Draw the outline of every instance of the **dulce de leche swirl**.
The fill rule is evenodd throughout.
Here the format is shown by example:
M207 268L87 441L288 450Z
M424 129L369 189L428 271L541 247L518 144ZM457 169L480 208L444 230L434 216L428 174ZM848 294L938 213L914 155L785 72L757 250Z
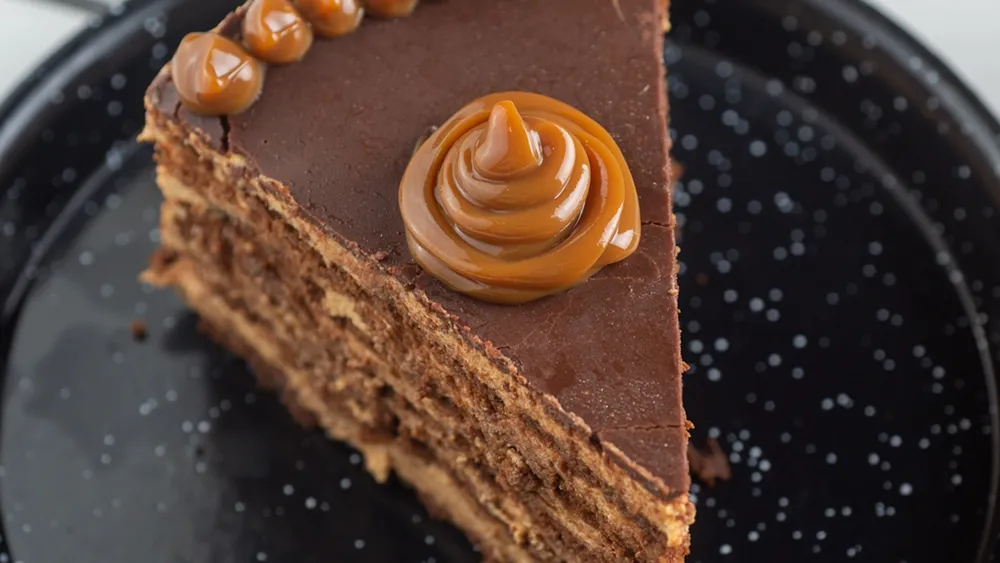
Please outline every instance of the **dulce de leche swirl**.
M424 269L455 290L486 301L514 304L533 300L583 282L602 267L626 258L637 248L641 231L636 189L624 157L609 133L592 119L565 103L535 93L509 92L485 96L462 108L416 150L403 176L399 190L399 202L411 254Z

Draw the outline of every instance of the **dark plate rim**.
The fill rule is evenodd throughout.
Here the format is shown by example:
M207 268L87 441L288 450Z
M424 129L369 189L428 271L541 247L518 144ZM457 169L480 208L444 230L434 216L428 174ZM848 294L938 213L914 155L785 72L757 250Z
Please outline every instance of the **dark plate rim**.
M50 55L15 87L6 98L0 101L0 179L6 183L22 150L33 142L45 123L57 116L65 108L56 101L68 87L78 82L90 70L99 64L108 64L108 60L127 57L128 49L118 49L122 38L142 27L143 22L190 0L127 0L122 9L96 16L89 26L76 34Z
M920 58L923 72L932 71L938 73L938 81L919 80L920 87L940 101L942 112L967 126L966 135L975 151L991 164L995 174L1000 178L1000 121L979 96L934 52L892 19L870 5L858 0L802 0L808 8L862 37L870 36L877 39L877 49L888 55L898 67L911 76L918 76L918 72L907 65L913 57ZM976 562L985 563L993 559L1000 548L1000 519L997 511L1000 498L1000 408L1000 391L992 362L991 349L980 349L985 371L992 429L991 482L984 527L977 553ZM966 307L977 310L963 294ZM1000 193L992 193L994 200L1000 202Z
M911 70L907 63L915 56L921 60L923 70L937 72L939 79L933 82L919 81L921 88L940 100L942 111L968 126L967 136L975 150L990 163L995 174L1000 178L1000 120L972 90L939 56L892 19L870 5L857 0L803 0L811 9L861 36L872 36L878 39L878 49L889 55L899 68L906 69L907 74L916 75L917 71ZM1000 408L1000 391L992 365L991 350L981 350L985 370L987 391L989 395L992 436L992 469L990 490L987 500L986 519L976 559L982 563L989 561L996 555L1000 536L1000 521L997 511L1000 494ZM1000 193L993 193L994 199L1000 198Z
M118 49L122 38L142 28L143 22L191 0L130 0L121 11L101 16L51 54L0 103L0 186L9 185L14 165L47 124L58 117L65 107L53 102L70 86L77 83L96 66L109 64L107 59L126 56L128 49ZM799 0L801 9L811 11L853 33L878 38L877 49L890 56L898 68L910 75L917 74L906 65L914 57L921 59L923 71L935 71L940 79L934 82L920 81L920 88L941 101L940 111L968 125L967 135L975 151L993 166L995 173L1000 177L1000 120L974 91L934 52L888 16L860 0ZM70 217L71 213L91 190L86 189L84 184L42 237L7 295L0 295L0 325L6 325L14 320L23 297L31 285L32 273ZM1000 410L994 407L991 411L992 439L992 480L987 502L986 522L976 561L984 563L992 556L1000 535L1000 521L997 517L997 502L1000 495ZM1000 404L997 382L987 376L987 386L991 405ZM1000 201L1000 192L992 195Z

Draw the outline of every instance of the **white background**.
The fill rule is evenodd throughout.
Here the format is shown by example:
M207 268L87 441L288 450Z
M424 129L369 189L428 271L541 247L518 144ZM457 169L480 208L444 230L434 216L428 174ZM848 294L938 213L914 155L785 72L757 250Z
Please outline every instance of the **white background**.
M921 39L951 65L990 106L1000 116L1000 0L867 0ZM87 25L94 16L85 10L69 6L74 0L0 0L0 99L6 96L27 73L66 39ZM124 0L83 0L84 4L119 4ZM235 6L241 0L233 0Z

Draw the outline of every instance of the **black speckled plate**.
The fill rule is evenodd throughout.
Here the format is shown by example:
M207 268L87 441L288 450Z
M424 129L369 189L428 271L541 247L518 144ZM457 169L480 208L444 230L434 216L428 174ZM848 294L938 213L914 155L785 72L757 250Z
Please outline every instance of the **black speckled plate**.
M692 365L685 397L698 441L717 436L729 456L735 477L713 488L694 487L699 512L690 562L855 561L903 563L984 562L992 551L998 462L994 361L1000 340L1000 160L997 123L940 62L889 22L851 0L676 1L675 26L667 51L676 157L686 169L676 189L677 210L683 226L681 280L685 356ZM109 562L467 562L478 558L458 532L429 518L410 493L396 483L377 487L361 468L358 454L297 427L271 395L257 391L245 366L197 333L194 318L173 294L146 289L136 279L157 239L157 205L149 150L132 142L142 122L141 93L184 31L209 27L233 1L162 0L133 4L60 52L0 110L0 367L5 375L0 446L0 513L3 525L1 563ZM149 327L146 341L134 340L129 325L139 319Z

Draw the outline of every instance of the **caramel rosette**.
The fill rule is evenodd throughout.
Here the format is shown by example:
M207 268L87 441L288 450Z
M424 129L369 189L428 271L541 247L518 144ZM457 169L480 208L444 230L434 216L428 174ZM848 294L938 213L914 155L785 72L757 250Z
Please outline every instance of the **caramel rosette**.
M399 201L411 253L424 269L455 290L488 301L511 304L529 301L580 284L602 267L628 257L639 244L640 225L637 195L631 174L616 143L599 124L571 106L541 95L521 92L488 95L462 108L416 150L400 184Z

